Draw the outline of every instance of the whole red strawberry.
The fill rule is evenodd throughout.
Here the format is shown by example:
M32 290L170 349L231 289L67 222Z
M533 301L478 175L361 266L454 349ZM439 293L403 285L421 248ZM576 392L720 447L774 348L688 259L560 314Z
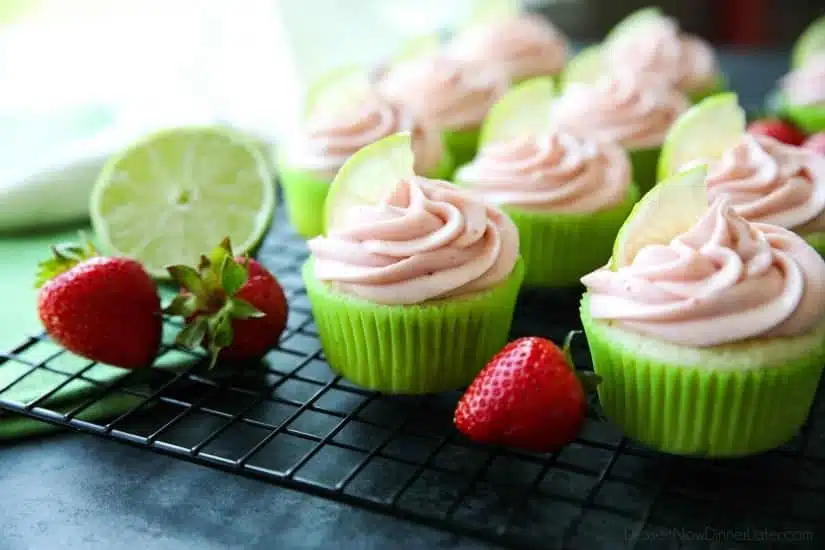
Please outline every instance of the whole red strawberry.
M755 135L765 135L787 144L798 146L802 144L806 139L806 135L796 127L788 122L772 118L753 121L747 128L748 133Z
M821 155L825 155L825 132L820 132L812 135L803 143L803 147L807 149L818 153Z
M210 365L214 366L218 359L232 361L250 361L259 359L276 345L286 325L288 306L284 293L276 278L254 259L234 257L229 239L225 239L208 257L203 255L197 269L182 264L166 268L172 277L183 289L164 310L168 314L186 318L186 325L176 339L177 344L190 348L201 344L210 351Z
M575 439L581 429L587 408L587 391L591 391L598 381L595 375L575 372L569 353L569 345L574 332L565 341L564 348L560 349L551 341L536 337L521 338L507 344L476 377L459 401L454 416L454 422L458 430L471 439L481 443L498 444L538 452L554 451Z
M40 263L36 286L40 288L37 305L39 318L50 337L69 351L93 361L130 369L149 366L157 356L162 337L162 312L156 285L139 262L127 258L98 256L94 248L89 243L85 246L64 245L51 248L55 257Z

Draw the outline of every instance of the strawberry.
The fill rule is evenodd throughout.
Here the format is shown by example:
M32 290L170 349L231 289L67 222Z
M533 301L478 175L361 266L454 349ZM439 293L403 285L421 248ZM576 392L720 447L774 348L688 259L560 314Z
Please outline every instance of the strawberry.
M570 332L561 350L550 340L536 337L524 337L509 343L487 364L467 389L459 401L454 414L454 422L458 430L479 443L499 444L535 452L548 452L556 450L574 439L581 429L587 408L587 392L593 390L599 378L593 373L577 372L573 367L569 352L569 346L575 332Z
M170 277L180 285L181 290L163 311L169 315L185 317L186 325L176 338L176 343L189 349L201 344L210 351L210 367L214 366L218 359L240 362L258 360L276 345L286 325L288 307L283 290L275 277L254 259L234 256L228 237L208 256L202 256L197 269L182 264L167 267Z
M825 155L825 132L821 132L811 135L803 144L804 148L818 153L821 155Z
M40 263L36 285L40 289L37 303L38 315L48 335L67 350L90 360L129 369L150 366L156 357L161 343L162 327L161 305L155 284L139 262L128 258L99 256L91 244L87 243L85 247L71 244L52 247L53 257Z
M770 118L753 121L747 128L748 133L755 135L765 135L787 144L798 146L802 144L806 139L806 135L796 127L788 122L778 119Z

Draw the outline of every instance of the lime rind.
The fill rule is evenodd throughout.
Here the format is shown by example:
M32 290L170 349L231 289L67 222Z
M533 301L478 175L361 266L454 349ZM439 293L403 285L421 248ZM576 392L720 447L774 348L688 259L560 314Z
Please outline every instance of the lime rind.
M603 42L607 44L621 37L630 32L637 32L645 26L664 19L665 15L661 8L653 6L649 6L637 10L631 13L617 23L607 34Z
M225 237L229 237L237 254L249 253L259 244L271 223L276 206L275 185L269 162L254 139L236 130L220 126L192 126L167 128L149 134L107 161L96 180L90 198L90 218L102 249L106 254L130 257L140 261L151 276L167 280L166 266L175 263L196 263L200 255Z
M402 179L414 177L414 156L412 148L412 138L410 132L399 132L376 141L362 148L346 161L336 175L330 187L325 206L325 234L333 231L345 221L348 213L353 207L376 204Z
M679 173L658 184L637 203L619 230L613 248L613 254L608 266L614 270L631 264L639 250L649 245L667 244L675 237L689 230L708 209L708 197L705 182L707 167L702 164Z
M737 95L732 92L723 92L706 98L693 106L676 120L664 140L657 171L659 180L665 179L678 171L690 162L709 162L720 157L724 151L735 144L746 131L746 114L739 104Z
M598 43L585 48L575 55L568 63L562 74L563 87L573 83L591 84L600 78L604 72L602 61L602 48Z
M798 37L792 49L791 64L793 68L798 68L805 64L812 55L825 52L825 16L822 16L812 22Z
M326 73L316 80L308 89L305 96L303 115L306 120L321 110L334 113L351 107L353 103L357 103L366 95L370 93L372 86L368 72L363 67L356 65L350 65L337 68Z
M550 131L552 126L550 113L555 96L555 85L552 77L537 77L523 82L512 88L501 97L493 106L486 117L481 129L480 144L483 146L493 141L504 141L527 135L538 135Z

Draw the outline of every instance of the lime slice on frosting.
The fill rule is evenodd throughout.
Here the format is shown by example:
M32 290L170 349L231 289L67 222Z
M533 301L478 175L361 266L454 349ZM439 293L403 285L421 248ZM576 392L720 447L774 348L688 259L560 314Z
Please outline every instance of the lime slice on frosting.
M348 159L338 172L331 185L327 196L325 208L325 229L327 234L344 224L352 208L359 206L377 204L399 181L414 176L414 157L410 132L400 132L378 140L362 148Z
M724 151L734 145L741 137L746 130L746 116L744 110L740 107L736 93L724 92L709 97L696 104L678 118L668 132L663 144L658 166L658 179L664 179L681 170L688 162L707 162L719 158Z
M592 45L578 52L568 63L562 75L562 79L565 86L571 83L581 83L588 84L596 81L604 72L604 68L602 64L602 50L600 45Z
M168 277L165 265L197 262L200 254L211 249L225 237L229 237L237 254L245 254L257 245L270 225L275 207L275 189L268 163L256 141L233 130L221 127L191 127L167 129L150 135L109 160L104 167L92 191L90 206L92 224L105 252L112 255L122 255L139 260L151 275L160 278Z
M331 71L322 76L311 85L306 94L304 109L304 117L309 117L320 110L331 113L336 113L348 108L360 101L371 92L372 86L368 72L359 66L344 66Z
M644 26L655 23L666 16L659 7L650 6L634 11L618 22L607 34L604 40L604 44L612 41L628 33L640 31Z
M538 77L523 82L512 88L499 99L490 110L483 124L481 131L480 144L484 145L492 141L504 141L522 136L540 134L549 131L551 127L551 109L555 94L554 83L551 77Z
M825 52L825 16L822 16L811 23L802 33L797 39L792 50L792 67L796 68L804 65L811 56Z
M708 208L708 199L705 181L707 166L701 165L675 175L657 185L636 204L620 229L615 240L610 266L614 270L630 264L641 249L649 245L667 244L675 237L687 231L698 221Z

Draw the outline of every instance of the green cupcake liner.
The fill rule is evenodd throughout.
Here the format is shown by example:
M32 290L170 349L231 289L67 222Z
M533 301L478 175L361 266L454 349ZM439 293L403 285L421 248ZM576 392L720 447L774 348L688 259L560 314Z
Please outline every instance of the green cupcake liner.
M807 335L791 338L775 338L703 349L670 344L617 327L614 323L594 320L589 313L589 296L582 299L581 316L596 372L602 377L597 392L605 415L622 429L627 436L655 449L673 454L716 458L745 456L773 449L793 438L808 416L825 360L825 323Z
M779 97L779 111L783 117L788 119L805 133L809 135L825 131L825 106L807 105L794 105Z
M727 79L722 75L719 75L713 85L703 88L689 91L687 94L691 102L695 104L713 95L726 91L728 87Z
M582 276L606 264L610 257L616 235L638 199L640 194L635 184L631 184L625 200L618 206L599 212L578 214L534 212L505 207L506 211L518 228L520 239L520 251L525 262L525 285L541 287L574 287L579 285Z
M658 161L661 149L657 147L653 148L629 150L629 154L632 166L633 174L633 178L637 185L642 196L653 187L657 181L657 175Z
M279 171L281 184L283 191L289 220L299 235L306 239L310 239L323 233L324 229L324 209L325 201L331 182L306 171L289 167L282 164Z
M433 179L444 180L448 181L452 179L456 166L451 152L446 147L441 159L438 164L431 173L424 174L424 176Z
M376 304L338 292L315 276L313 258L304 264L303 275L315 322L326 358L332 369L347 379L365 388L395 394L425 394L457 389L467 386L484 366L507 342L517 297L524 275L523 262L520 257L509 279L492 289L464 297L441 300L419 305L391 306Z
M475 157L478 147L480 132L480 128L468 130L449 130L444 132L444 142L451 154L456 168L461 166L469 162Z
M817 232L803 235L803 238L825 259L825 232Z

